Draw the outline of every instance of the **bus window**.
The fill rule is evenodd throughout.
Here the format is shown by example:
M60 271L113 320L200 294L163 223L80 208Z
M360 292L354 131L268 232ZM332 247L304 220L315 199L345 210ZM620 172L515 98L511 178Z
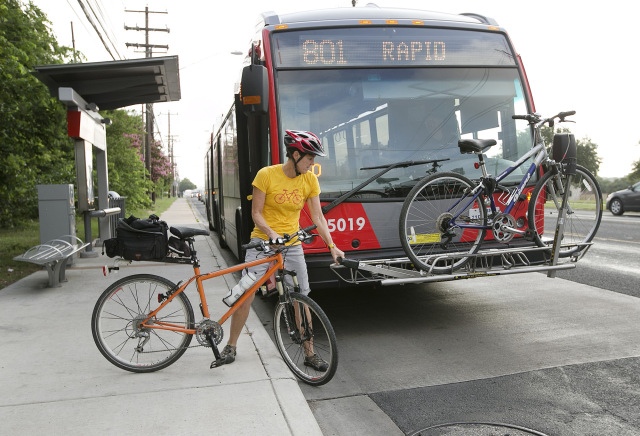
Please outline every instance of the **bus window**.
M525 148L518 145L514 119L515 98L518 93L514 85L519 83L516 70L479 68L459 70L431 68L425 69L349 70L345 69L308 71L303 75L295 71L281 71L278 75L280 94L297 95L297 106L281 108L282 126L301 125L328 138L330 157L317 160L323 166L323 174L329 176L321 180L322 191L328 195L339 195L366 179L371 174L358 168L383 165L395 162L432 159L450 159L443 163L440 171L456 171L472 178L480 177L473 156L460 154L456 143L460 137L493 138L499 142L489 151L488 167L497 175L520 156ZM403 188L396 192L406 192L405 188L428 171L429 167L422 166L393 170L385 177ZM521 174L513 174L514 180L520 178ZM381 187L373 184L372 189Z

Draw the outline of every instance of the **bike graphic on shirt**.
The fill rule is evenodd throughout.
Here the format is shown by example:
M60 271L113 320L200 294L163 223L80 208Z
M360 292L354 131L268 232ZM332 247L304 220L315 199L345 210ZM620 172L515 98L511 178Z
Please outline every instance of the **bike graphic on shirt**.
M301 195L299 194L298 189L296 189L290 192L283 188L283 192L274 196L274 201L279 204L283 204L283 203L287 202L295 204L299 204L303 200Z

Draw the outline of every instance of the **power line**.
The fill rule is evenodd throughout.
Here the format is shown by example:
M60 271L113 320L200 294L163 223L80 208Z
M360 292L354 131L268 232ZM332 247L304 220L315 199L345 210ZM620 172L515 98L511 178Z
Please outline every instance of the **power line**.
M84 13L87 19L90 23L94 29L96 33L100 39L103 45L113 60L116 60L115 56L112 53L103 37L86 8L84 4L83 4L81 0L77 0Z
M70 0L66 0L67 3L74 14L87 32L88 33L90 33L90 30L86 25L84 21L80 16L75 8L71 5Z
M101 6L102 2L101 0L93 0L100 17L96 13L90 5L90 7L97 19L101 24L101 26L107 38L111 43L112 46L120 59L122 59L122 57L118 51L118 44L117 38L112 29L114 28L113 24L109 18L108 14L104 14L104 8Z

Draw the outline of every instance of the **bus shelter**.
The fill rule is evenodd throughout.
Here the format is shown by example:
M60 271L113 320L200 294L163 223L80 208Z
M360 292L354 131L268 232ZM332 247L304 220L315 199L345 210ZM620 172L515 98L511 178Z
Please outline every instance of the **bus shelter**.
M97 209L97 205L104 206L109 204L109 189L107 159L106 126L111 122L102 116L98 111L122 108L138 104L148 104L177 101L181 98L179 75L178 56L161 57L92 63L44 65L35 67L34 75L49 88L51 94L65 104L67 108L68 135L75 140L75 160L78 203L77 210L83 212L85 221L85 241L91 241L90 218L97 217L99 221L99 244L112 237L109 216L120 210ZM93 181L93 158L95 152L98 204L95 204L96 192ZM90 244L86 250L85 256L97 255Z

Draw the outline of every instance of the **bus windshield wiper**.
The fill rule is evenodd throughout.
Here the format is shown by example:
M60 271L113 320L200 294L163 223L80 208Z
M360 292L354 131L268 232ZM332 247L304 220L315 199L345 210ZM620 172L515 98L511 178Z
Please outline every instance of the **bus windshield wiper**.
M322 207L323 214L327 213L332 209L343 202L347 199L355 194L367 185L392 169L399 168L404 168L417 165L426 164L435 164L439 162L449 160L449 158L445 159L423 160L419 161L406 161L384 165L360 168L360 170L366 170L381 169L371 177L362 183L339 197L330 203Z

